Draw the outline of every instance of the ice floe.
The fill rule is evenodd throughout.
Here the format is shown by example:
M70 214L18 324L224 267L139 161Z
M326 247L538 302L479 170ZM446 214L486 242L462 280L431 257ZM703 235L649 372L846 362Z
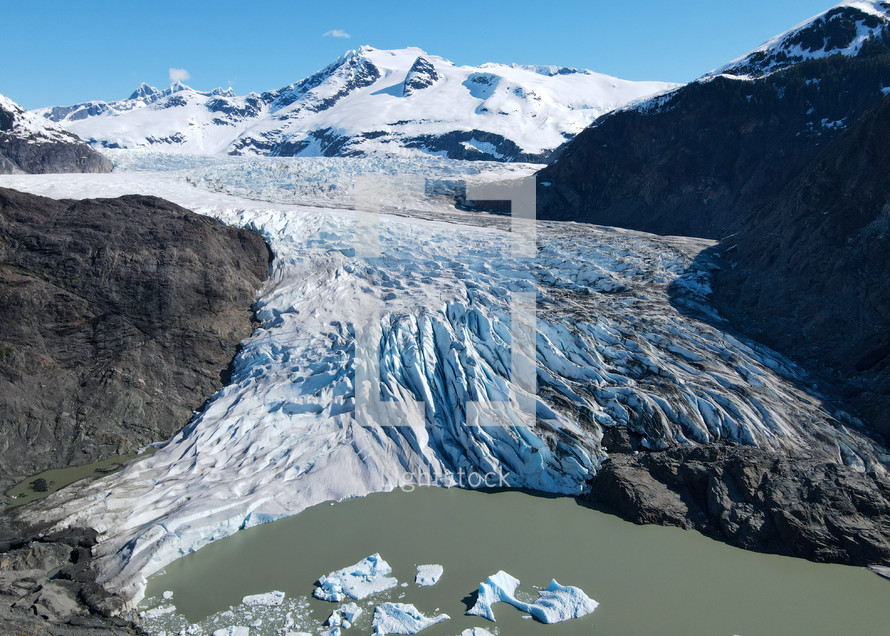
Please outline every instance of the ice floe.
M443 621L451 619L448 615L443 613L432 617L425 617L413 604L393 603L383 603L376 607L373 619L374 633L381 636L387 634L414 634Z
M349 567L341 569L321 577L318 581L318 586L313 592L313 596L322 600L334 602L342 602L347 596L356 600L362 600L371 595L398 586L398 579L387 576L392 570L388 563L381 558L379 554L374 554Z
M416 570L415 581L416 585L425 587L434 585L438 582L442 575L444 570L443 566L438 564L425 564L421 565L417 565Z
M284 602L285 592L273 591L272 592L245 596L242 600L242 604L248 606L279 606Z

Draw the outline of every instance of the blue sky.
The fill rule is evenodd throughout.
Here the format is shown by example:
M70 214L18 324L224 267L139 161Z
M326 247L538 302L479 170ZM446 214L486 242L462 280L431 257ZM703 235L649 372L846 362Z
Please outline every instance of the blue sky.
M6 2L0 11L3 46L11 55L0 69L0 92L28 108L74 103L91 99L111 100L126 97L142 80L159 87L170 83L170 69L183 69L190 77L185 83L202 90L231 85L239 94L276 88L298 80L327 65L345 51L366 44L379 48L417 46L462 65L489 62L560 65L586 68L628 79L651 79L686 82L748 51L767 39L836 4L831 0L650 1L464 1L281 1L222 0L207 2L45 0L38 2Z

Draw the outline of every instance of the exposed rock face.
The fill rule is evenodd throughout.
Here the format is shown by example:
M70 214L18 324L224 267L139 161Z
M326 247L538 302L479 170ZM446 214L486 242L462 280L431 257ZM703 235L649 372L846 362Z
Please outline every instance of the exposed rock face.
M110 172L113 166L109 160L82 142L77 136L42 118L29 113L7 98L0 94L0 174L20 173Z
M232 228L154 197L129 196L111 200L56 201L0 188L0 466L0 486L42 470L86 463L166 439L180 428L223 383L223 376L241 341L252 332L251 302L269 270L270 252L261 237L253 232Z
M409 70L404 83L403 92L403 96L409 96L415 92L432 86L440 77L431 63L422 56L418 56L414 63Z
M882 88L890 85L890 39L886 30L861 47L856 55L841 54L804 61L775 70L775 55L753 54L748 62L726 72L753 72L755 61L760 60L762 76L712 75L638 106L603 116L561 150L556 161L539 173L539 218L581 221L665 234L721 238L740 229L749 215L775 197L789 181L797 177L830 140L883 98ZM849 8L834 19L807 31L806 38L831 40L837 30L855 35L877 18ZM799 51L798 36L788 37L788 50Z
M678 526L697 530L746 549L801 557L816 561L866 565L890 562L890 486L883 477L861 474L817 450L807 456L784 456L754 447L731 445L680 447L661 452L648 452L632 441L624 428L609 431L610 457L593 479L589 500L606 505L631 521Z
M886 438L890 440L890 170L890 96L827 146L813 163L774 200L751 217L744 230L723 245L725 268L715 274L713 302L739 329L797 359L841 386L848 401Z

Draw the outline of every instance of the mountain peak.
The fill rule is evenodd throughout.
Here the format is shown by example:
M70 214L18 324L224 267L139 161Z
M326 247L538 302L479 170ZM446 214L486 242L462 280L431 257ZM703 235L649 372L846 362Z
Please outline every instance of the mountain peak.
M139 86L129 97L128 99L141 99L153 96L159 93L158 89L144 82L139 85Z
M705 75L703 79L724 75L753 78L761 77L811 59L819 59L835 55L855 56L861 51L864 44L890 27L890 2L879 0L856 0L843 2L824 12L771 39L753 51Z

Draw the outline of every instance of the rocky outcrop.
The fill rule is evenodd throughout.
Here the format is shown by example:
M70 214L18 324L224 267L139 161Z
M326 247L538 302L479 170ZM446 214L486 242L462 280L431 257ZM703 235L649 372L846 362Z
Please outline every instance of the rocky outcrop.
M27 112L9 99L0 94L0 174L33 173L110 172L113 166L109 160L81 141L77 136L42 118Z
M822 562L835 562L858 565L890 564L890 485L884 477L859 473L817 448L805 455L783 455L755 447L726 444L675 448L661 452L649 452L622 427L608 430L604 442L609 445L609 458L592 480L588 501L603 505L635 523L672 525L695 530L745 549L800 557Z
M6 486L23 477L46 469L82 464L119 453L132 452L152 442L164 440L180 429L212 394L221 387L239 344L253 329L251 305L269 270L270 251L260 236L250 231L232 228L154 197L132 196L106 200L56 201L0 188L0 466L0 485Z
M0 631L5 634L68 636L122 636L140 633L135 626L124 618L111 616L112 608L117 609L117 603L96 583L91 564L91 549L96 541L96 532L73 530L64 534L32 535L0 518Z
M751 217L743 230L715 250L723 255L723 268L715 273L713 303L737 328L792 357L842 389L845 399L877 430L890 440L890 231L890 96L823 149L817 159L775 199Z

